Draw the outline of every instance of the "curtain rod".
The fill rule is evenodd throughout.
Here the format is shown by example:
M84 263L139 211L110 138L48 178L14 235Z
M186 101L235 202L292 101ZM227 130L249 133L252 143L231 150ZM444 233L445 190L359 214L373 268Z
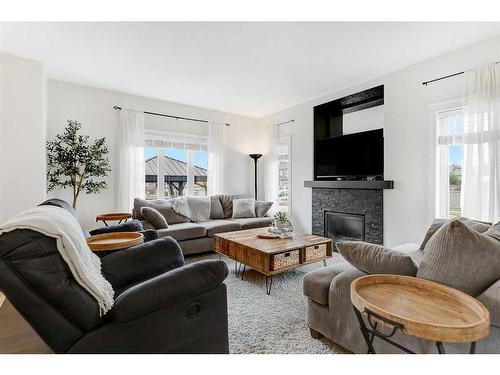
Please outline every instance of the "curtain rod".
M144 114L146 114L164 117L172 118L178 120L194 121L195 122L209 123L209 121L208 120L204 120L193 118L178 116L171 115L158 113L146 111L143 111ZM121 110L123 108L119 106L114 106L113 109L117 110ZM225 123L226 126L232 126L228 123Z
M459 72L444 76L434 79L427 81L422 82L422 85L426 86L430 83L431 83L449 78L456 76L461 75L465 73L465 71L460 71L462 72ZM499 64L500 62L500 61L498 61L493 64Z
M266 129L272 126L278 126L286 124L292 122L294 122L294 119L290 119L290 120L282 122L276 124L272 124L265 126Z

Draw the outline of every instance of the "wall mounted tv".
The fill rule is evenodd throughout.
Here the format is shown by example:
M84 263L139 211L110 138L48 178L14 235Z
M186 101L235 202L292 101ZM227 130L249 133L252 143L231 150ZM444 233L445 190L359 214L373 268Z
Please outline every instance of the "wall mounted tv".
M315 180L358 179L363 179L369 177L383 178L384 170L384 148L383 129L375 130L316 140L315 145Z

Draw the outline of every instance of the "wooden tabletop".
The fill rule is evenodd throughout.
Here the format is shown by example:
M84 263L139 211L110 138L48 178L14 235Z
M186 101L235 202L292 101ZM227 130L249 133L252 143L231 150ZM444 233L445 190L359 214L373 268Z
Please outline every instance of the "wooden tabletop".
M101 214L97 216L96 217L96 221L113 221L126 220L131 218L133 216L129 213L109 213L105 214Z
M117 232L115 233L109 233L92 236L87 239L87 243L90 249L95 252L98 251L107 251L118 250L128 248L143 243L144 237L142 233L132 232Z
M264 253L270 254L274 254L307 246L312 246L332 241L331 239L309 234L297 234L292 238L288 238L284 239L280 238L270 239L262 239L257 237L257 233L267 233L269 228L256 228L258 229L253 229L215 234L214 237L217 237L240 244L240 245L247 246Z
M369 275L356 279L351 285L351 301L358 310L363 312L367 309L385 318L402 324L404 333L433 341L450 342L471 342L476 341L488 335L489 331L489 313L485 306L474 298L460 291L441 284L422 279L407 276L391 275ZM385 325L382 321L378 323Z

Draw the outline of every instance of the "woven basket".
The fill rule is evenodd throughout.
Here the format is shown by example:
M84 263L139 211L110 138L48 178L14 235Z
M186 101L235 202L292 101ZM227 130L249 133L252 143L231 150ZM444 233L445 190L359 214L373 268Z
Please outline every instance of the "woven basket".
M272 259L272 270L276 271L277 270L300 264L300 255L299 250L293 250L287 252L274 255Z
M317 245L311 246L305 248L304 251L304 262L308 262L314 260L326 257L327 253L327 244L321 244Z

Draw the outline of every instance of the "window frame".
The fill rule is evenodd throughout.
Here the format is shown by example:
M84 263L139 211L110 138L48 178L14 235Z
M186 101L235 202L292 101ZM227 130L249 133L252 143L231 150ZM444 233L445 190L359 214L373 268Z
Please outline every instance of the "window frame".
M278 136L278 149L280 144L286 143L287 147L288 160L288 169L287 167L288 175L288 200L287 204L288 210L287 212L291 217L292 213L292 155L292 135L285 135L283 136ZM279 169L279 157L280 153L278 153L274 156L278 158L278 171L276 176L278 179L278 188L279 186L279 180L280 176ZM279 204L276 205L279 207Z
M463 102L459 99L455 99L435 104L429 106L429 123L428 142L429 146L428 161L428 190L430 193L428 197L428 221L430 222L437 218L437 182L439 170L438 169L439 160L437 160L437 153L439 132L438 123L438 116L443 113L448 112L455 111L463 108Z
M160 170L164 159L160 156L165 156L165 151L169 149L186 150L186 179L187 195L194 196L195 182L194 168L195 152L206 152L208 158L208 140L206 136L183 133L147 130L146 133L145 149L155 149L158 157L157 170L157 187L158 193L157 197L152 199L168 199L165 194L166 193L164 178L160 178L161 175ZM208 185L206 191L206 196L208 196ZM207 176L208 178L208 169Z

